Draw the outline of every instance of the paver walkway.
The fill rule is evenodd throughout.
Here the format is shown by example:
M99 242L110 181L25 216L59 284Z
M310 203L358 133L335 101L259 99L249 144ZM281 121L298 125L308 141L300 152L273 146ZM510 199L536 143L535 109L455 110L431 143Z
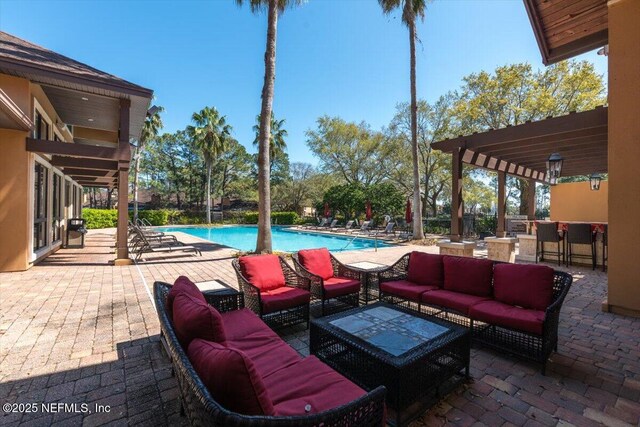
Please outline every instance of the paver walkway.
M172 281L182 273L200 282L218 277L235 286L236 280L230 263L235 251L181 235L181 239L198 244L204 251L203 257L186 256L162 259L156 256L136 266L113 267L106 264L113 254L113 231L99 231L88 234L86 247L81 250L62 250L26 272L0 274L0 404L36 404L14 408L1 414L0 425L185 425L187 420L179 415L178 390L170 365L159 344L159 325L148 291L154 280ZM559 353L552 356L547 376L540 375L538 366L482 349L473 349L471 367L472 381L444 399L412 425L517 425L536 426L540 425L613 426L638 425L640 418L640 320L601 312L600 305L606 294L606 273L571 267L575 280L561 314ZM415 247L404 246L372 251L345 252L337 255L343 261L367 260L388 263ZM284 337L302 354L308 354L308 332L302 331ZM12 412L13 409L32 409L33 413ZM437 251L432 247L418 247L426 251ZM42 407L42 403L67 405ZM95 412L109 405L109 412Z

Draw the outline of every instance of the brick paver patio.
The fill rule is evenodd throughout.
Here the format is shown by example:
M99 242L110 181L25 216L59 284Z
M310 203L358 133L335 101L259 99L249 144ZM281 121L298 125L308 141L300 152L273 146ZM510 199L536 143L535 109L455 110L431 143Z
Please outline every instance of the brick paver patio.
M171 374L171 366L159 343L159 326L149 292L154 280L172 281L181 273L201 282L219 277L235 287L236 281L230 262L235 251L182 235L181 239L201 245L204 257L184 256L163 259L155 256L137 266L113 267L106 264L113 254L113 232L99 231L88 234L86 249L62 250L26 272L0 274L0 404L27 403L34 413L6 412L4 405L0 425L186 425L186 418L180 417L177 385ZM540 374L538 366L483 349L473 349L471 367L473 381L446 397L413 425L503 425L536 426L540 425L611 426L639 425L640 416L640 320L601 312L600 305L606 294L606 273L579 268L570 268L575 280L561 314L559 354L553 354L546 377ZM345 252L337 256L344 261L366 260L387 263L414 248L403 246L373 251ZM308 354L308 332L298 331L284 337L302 354ZM96 404L110 406L109 412L95 412ZM41 407L58 402L68 406ZM435 247L418 247L425 251L437 251Z

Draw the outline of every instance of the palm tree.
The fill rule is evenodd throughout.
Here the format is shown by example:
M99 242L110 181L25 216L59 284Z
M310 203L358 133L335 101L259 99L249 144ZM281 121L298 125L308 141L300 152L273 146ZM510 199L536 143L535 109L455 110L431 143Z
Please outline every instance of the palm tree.
M145 119L140 137L134 154L134 169L133 192L133 201L134 207L133 214L134 222L136 222L138 218L138 188L140 168L140 162L141 156L145 148L147 142L157 137L159 132L163 125L160 115L165 109L162 107L156 107L153 112L153 114L147 114Z
M276 158L283 154L287 147L285 139L288 135L287 129L284 129L285 120L276 120L272 110L270 128L269 157L270 161L269 167L270 175L273 170L273 164ZM259 141L261 117L259 114L256 118L256 125L253 126L253 130L257 134L253 142L254 146L259 146Z
M207 223L211 223L211 181L212 167L214 160L218 158L226 148L228 139L230 138L231 126L226 123L226 116L221 116L215 107L206 107L199 112L194 113L191 118L196 126L187 126L188 133L202 152L204 158L207 171L206 184L206 217Z
M258 152L258 207L259 213L256 252L261 253L272 253L271 216L270 183L270 174L269 145L271 132L270 123L274 93L275 76L277 30L278 14L283 12L285 8L294 4L300 4L302 0L247 0L253 12L259 12L266 7L268 11L268 21L265 56L265 72L262 92ZM238 5L242 5L246 0L235 0Z
M378 0L385 14L390 14L397 8L402 7L402 20L409 29L410 53L410 71L411 103L410 107L411 113L411 131L413 174L413 204L414 208L413 215L413 239L420 240L424 238L424 234L422 222L422 215L420 191L420 177L418 153L417 128L417 106L416 83L416 66L415 43L417 36L416 25L416 17L424 18L427 0Z

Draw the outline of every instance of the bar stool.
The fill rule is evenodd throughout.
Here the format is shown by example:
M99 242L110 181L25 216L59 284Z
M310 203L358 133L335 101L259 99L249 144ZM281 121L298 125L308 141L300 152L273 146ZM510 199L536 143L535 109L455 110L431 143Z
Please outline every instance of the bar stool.
M607 268L608 256L608 225L604 223L604 228L602 238L603 247L602 250L602 272L606 272Z
M560 235L557 222L537 223L536 242L536 262L537 264L539 255L542 262L545 254L557 256L558 261L558 265L561 265L561 256L564 263L565 246L564 239ZM557 253L550 251L544 251L544 242L557 243ZM562 253L560 250L560 245L562 241Z
M592 263L592 269L595 270L596 262L596 251L594 235L590 224L573 224L568 224L567 237L567 245L568 255L566 259L566 266L570 265L573 257L588 259L590 256ZM575 244L587 244L591 246L591 255L573 254L572 247Z

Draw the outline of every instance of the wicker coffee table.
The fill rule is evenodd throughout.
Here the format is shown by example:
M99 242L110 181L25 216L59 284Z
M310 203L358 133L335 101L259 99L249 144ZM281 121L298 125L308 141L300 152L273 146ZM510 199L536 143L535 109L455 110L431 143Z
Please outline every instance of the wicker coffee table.
M411 310L381 302L310 321L310 352L353 381L368 390L384 384L387 388L387 403L395 412L395 424L404 425L419 415L467 378L469 374L470 346L470 333L468 329L443 320L431 318Z

